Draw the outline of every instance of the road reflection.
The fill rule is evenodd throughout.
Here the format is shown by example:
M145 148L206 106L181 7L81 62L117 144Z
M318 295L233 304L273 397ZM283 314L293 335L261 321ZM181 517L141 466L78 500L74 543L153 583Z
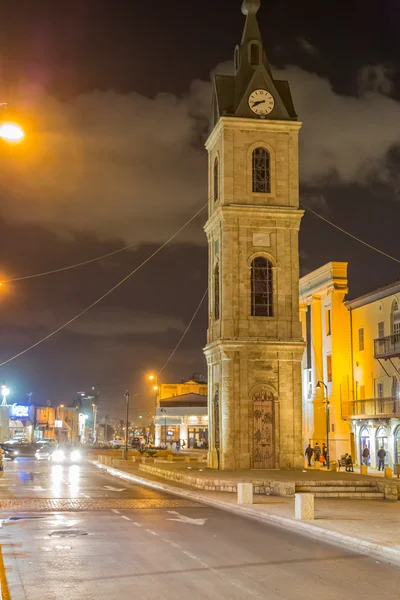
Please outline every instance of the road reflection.
M52 465L51 470L51 486L54 497L59 498L66 496L65 492L62 494L62 485L66 486L68 490L67 496L71 498L76 498L79 496L80 480L81 469L79 465L72 465L68 466L58 465Z

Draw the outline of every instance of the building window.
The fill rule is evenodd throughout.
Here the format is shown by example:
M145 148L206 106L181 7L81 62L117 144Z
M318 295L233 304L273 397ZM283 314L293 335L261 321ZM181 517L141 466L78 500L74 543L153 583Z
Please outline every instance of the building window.
M214 315L215 321L218 321L220 317L220 278L219 265L217 262L217 264L214 271Z
M363 385L361 385L359 389L360 393L360 400L364 400L365 398L365 386Z
M235 72L236 74L239 69L240 65L240 52L239 47L236 47L235 49L234 60L234 64Z
M377 385L377 397L379 398L383 398L384 396L384 386L383 382L379 382Z
M378 325L378 338L380 339L385 337L384 324L384 322L379 322Z
M400 390L399 381L397 377L398 376L393 376L392 379L392 397L396 399L399 399L399 395Z
M261 147L254 150L252 156L252 189L253 193L270 193L271 189L270 172L270 155L267 149Z
M252 261L251 270L251 315L256 316L273 317L273 270L271 262L267 259L263 257L257 257Z
M327 380L328 382L332 382L332 356L330 355L329 354L326 358L327 376Z
M363 351L364 349L364 328L360 328L358 331L359 343L359 351Z
M331 310L329 309L328 308L325 312L325 323L326 335L329 336L331 335Z
M260 62L260 49L257 43L252 43L250 46L250 61L252 66L258 66Z
M213 186L214 198L214 202L218 201L219 197L219 167L218 158L216 158L214 162L214 179Z

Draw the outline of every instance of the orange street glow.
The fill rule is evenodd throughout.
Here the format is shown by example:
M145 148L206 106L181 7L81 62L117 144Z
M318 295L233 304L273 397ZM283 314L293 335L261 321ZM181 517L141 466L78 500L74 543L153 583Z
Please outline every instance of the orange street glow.
M14 123L3 123L0 127L0 138L8 142L20 142L25 136L24 132L20 126Z

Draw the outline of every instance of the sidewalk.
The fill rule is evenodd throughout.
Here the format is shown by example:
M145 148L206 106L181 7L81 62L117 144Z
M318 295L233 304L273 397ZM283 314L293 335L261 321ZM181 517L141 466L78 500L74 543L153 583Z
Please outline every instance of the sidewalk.
M243 516L278 526L300 534L309 536L376 559L400 566L400 504L384 501L364 500L360 502L344 499L336 500L315 499L315 521L298 521L294 519L294 498L274 497L262 495L255 496L253 505L238 505L236 494L225 492L201 491L181 483L175 482L171 485L161 478L139 471L138 465L130 463L125 467L115 468L105 466L93 460L96 466L106 470L111 474L137 483L165 491Z

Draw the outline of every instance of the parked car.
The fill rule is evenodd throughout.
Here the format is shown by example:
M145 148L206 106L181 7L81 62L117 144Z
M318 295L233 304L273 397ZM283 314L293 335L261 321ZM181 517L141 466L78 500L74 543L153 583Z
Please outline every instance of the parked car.
M110 443L111 448L117 449L123 447L125 444L125 440L124 440L121 438L115 438L111 440Z
M57 444L57 440L53 438L41 438L43 439L38 439L36 442L36 444L41 446L41 447L45 445L51 445L56 446Z

